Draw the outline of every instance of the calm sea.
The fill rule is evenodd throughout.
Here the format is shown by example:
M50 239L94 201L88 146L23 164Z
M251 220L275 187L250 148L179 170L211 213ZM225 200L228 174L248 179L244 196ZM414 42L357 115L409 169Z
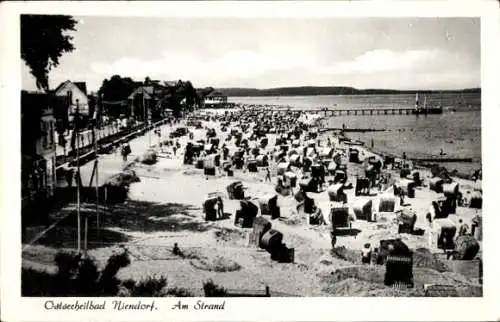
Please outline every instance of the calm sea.
M369 148L373 142L374 149L382 152L400 155L404 152L410 157L428 157L438 155L442 149L447 157L473 158L473 163L442 163L450 170L456 169L461 172L469 173L481 167L481 95L468 93L464 94L446 94L427 94L426 101L428 106L439 105L443 107L444 113L440 115L408 115L338 116L330 117L322 122L324 127L331 127L340 128L343 124L348 128L365 128L386 129L382 132L349 133L350 137L363 141ZM380 108L414 107L415 95L398 94L396 95L341 95L295 96L251 97L228 97L229 102L248 104L258 104L281 105L299 109L315 109L327 107L331 109ZM424 102L424 96L420 94L420 101Z

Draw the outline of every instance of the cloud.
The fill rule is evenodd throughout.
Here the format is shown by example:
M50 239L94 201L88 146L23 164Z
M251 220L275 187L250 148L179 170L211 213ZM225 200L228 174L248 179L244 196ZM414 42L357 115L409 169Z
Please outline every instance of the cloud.
M140 78L146 77L183 78L190 79L209 84L224 80L244 77L253 78L268 73L281 70L294 69L303 65L307 60L303 54L299 53L280 51L258 52L247 50L232 50L220 56L208 60L202 57L173 51L169 52L163 52L160 59L152 60L144 60L132 57L126 57L110 62L95 62L90 65L92 73L106 77L116 74Z
M441 83L448 83L454 74L461 82L469 83L466 78L467 75L479 75L479 68L468 63L467 56L438 49L397 51L386 49L377 49L365 52L350 60L327 63L314 59L314 52L273 47L260 50L231 50L214 57L203 54L203 50L189 53L184 51L171 50L162 52L158 59L146 60L135 57L125 57L109 62L102 61L90 64L88 79L97 88L104 79L116 74L141 79L147 76L164 80L189 79L197 86L243 86L254 87L316 85L342 85L358 87L376 87L397 88L404 83L421 87L421 82L427 82L430 86Z
M394 51L386 49L376 49L362 54L349 61L343 61L336 63L329 67L323 69L323 73L340 74L348 74L361 73L365 74L382 72L387 71L399 71L404 72L421 68L430 62L432 62L439 58L444 54L439 50L422 50Z

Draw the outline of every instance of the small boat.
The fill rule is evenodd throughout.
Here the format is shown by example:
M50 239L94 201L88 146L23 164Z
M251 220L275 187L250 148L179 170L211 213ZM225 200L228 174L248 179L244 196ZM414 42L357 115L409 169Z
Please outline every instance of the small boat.
M442 114L443 110L442 106L428 107L426 103L426 95L424 98L424 106L420 108L418 92L417 94L416 92L416 101L414 111L413 109L412 114L420 115L421 114Z

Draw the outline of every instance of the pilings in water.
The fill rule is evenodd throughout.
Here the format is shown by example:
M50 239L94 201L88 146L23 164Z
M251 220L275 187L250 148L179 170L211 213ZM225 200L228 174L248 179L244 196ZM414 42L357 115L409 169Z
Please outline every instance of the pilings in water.
M413 108L362 108L358 109L332 109L310 110L303 110L303 112L306 112L318 114L319 112L323 112L325 116L332 116L353 115L351 114L358 115L363 115L361 116L370 115L370 116L377 115L408 115L412 114Z

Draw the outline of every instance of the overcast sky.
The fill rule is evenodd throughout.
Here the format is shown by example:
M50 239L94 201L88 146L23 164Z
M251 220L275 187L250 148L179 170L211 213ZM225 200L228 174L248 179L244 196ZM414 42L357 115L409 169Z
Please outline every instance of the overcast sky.
M61 64L50 72L50 84L52 89L64 80L86 81L89 90L97 90L104 79L116 74L142 80L147 76L162 80L191 80L196 87L252 87L261 88L291 86L349 86L361 88L422 89L455 89L480 86L480 20L470 18L356 18L301 19L295 18L265 19L245 18L188 18L76 17L79 21L76 31L72 33L76 50L61 59ZM30 89L34 83L23 65L23 88Z

